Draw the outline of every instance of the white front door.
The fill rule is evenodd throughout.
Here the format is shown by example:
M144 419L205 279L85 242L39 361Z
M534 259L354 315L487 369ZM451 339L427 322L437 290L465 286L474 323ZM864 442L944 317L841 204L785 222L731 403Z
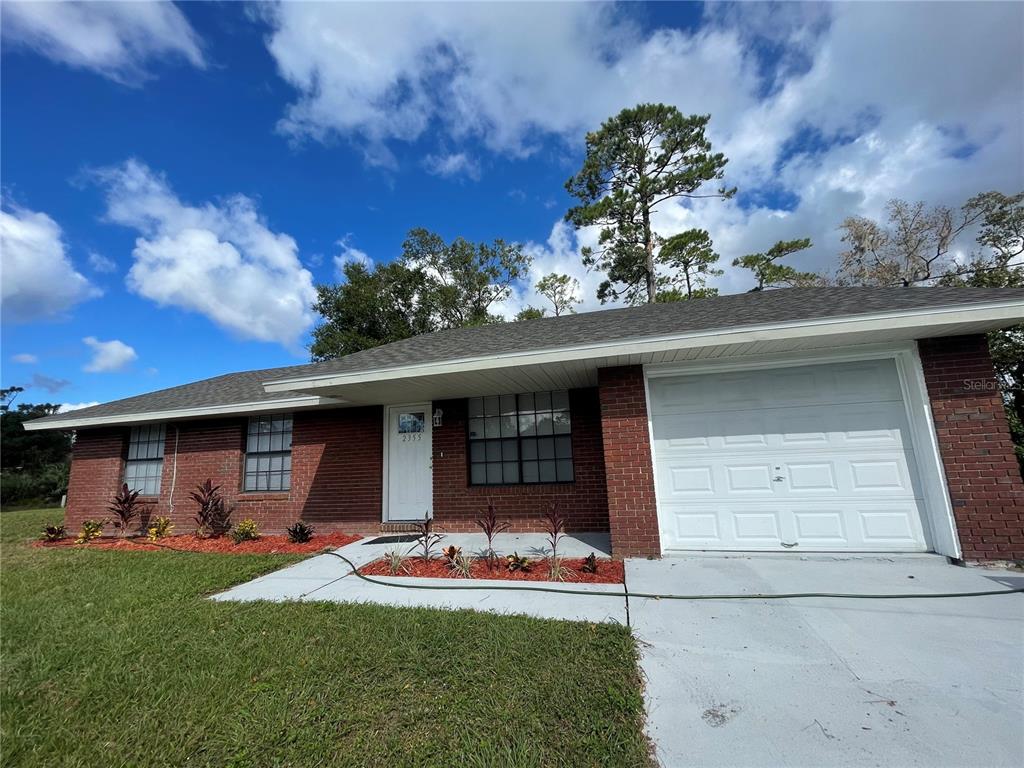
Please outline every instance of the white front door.
M400 406L389 406L386 410L386 495L384 507L384 521L404 521L421 520L428 514L432 514L432 441L430 403Z
M893 359L650 378L650 396L656 485L661 516L663 545L666 549L919 551L926 549L922 523L923 500L898 374Z

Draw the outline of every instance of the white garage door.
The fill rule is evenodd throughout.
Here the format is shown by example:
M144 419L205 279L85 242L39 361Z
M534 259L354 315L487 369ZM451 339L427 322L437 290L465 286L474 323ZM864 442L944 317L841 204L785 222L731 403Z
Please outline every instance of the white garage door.
M656 483L664 549L919 551L926 549L921 520L924 508L895 361L890 359L708 374L649 378Z

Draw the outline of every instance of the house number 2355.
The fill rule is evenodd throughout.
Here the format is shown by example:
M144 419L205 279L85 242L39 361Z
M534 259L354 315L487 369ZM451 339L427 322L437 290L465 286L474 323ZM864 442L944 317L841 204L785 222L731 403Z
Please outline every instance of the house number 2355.
M422 439L422 433L408 433L400 435L403 442L418 441Z

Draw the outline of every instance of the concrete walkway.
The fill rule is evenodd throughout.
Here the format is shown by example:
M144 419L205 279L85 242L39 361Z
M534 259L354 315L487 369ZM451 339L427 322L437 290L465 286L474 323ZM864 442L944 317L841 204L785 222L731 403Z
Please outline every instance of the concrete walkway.
M1024 595L934 600L817 600L687 602L630 599L630 624L641 643L642 667L647 679L648 728L662 766L1002 766L1024 766ZM1024 574L956 567L937 556L859 557L740 555L627 561L627 582L630 592L706 593L781 592L911 593L980 591L1024 585Z
M256 600L282 601L286 600L376 603L399 607L424 607L448 609L471 609L506 614L519 614L551 619L627 623L623 585L607 584L560 584L511 582L502 580L461 580L389 577L374 577L393 584L407 584L417 586L472 586L476 589L457 590L405 589L372 584L350 575L350 568L342 561L330 555L320 555L238 586L214 596L215 600L251 601ZM359 567L380 558L391 549L407 551L414 545L405 536L382 536L350 544L336 551ZM531 534L502 534L495 543L500 556L514 552L532 559L545 558L549 552L545 535ZM560 554L567 557L584 557L592 552L607 558L609 543L607 534L576 534L564 536L559 545ZM465 553L481 553L487 543L482 534L446 534L441 545L461 547ZM500 589L512 585L530 587L554 587L575 592L606 592L614 596L578 598L572 595Z
M490 589L459 592L403 589L369 584L353 577L339 559L323 554L216 595L216 600L288 600L361 602L521 614L546 618L629 624L640 643L650 735L662 766L975 766L1024 766L1024 595L908 600L840 600L824 598L735 601L686 601L628 598L616 585L559 585L578 591L615 591L621 595L596 598ZM630 593L689 594L823 592L892 594L979 591L1024 585L1024 573L954 567L938 556L802 556L786 555L722 555L626 561L626 580ZM359 565L375 560L400 543L362 541L337 550ZM542 535L503 536L501 551L544 557ZM607 552L607 537L566 537L564 551L568 557ZM397 583L508 586L510 582L473 580L386 579ZM473 553L483 547L483 537L450 535L443 541Z

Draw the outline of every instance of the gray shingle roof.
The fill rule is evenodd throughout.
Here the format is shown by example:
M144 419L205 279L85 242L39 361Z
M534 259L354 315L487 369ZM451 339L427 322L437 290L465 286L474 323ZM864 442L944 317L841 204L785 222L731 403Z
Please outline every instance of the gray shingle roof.
M730 295L694 301L605 310L565 316L442 331L423 335L324 362L228 374L187 384L37 420L41 423L78 418L117 416L142 412L273 401L289 397L289 393L266 393L263 383L322 374L360 372L460 359L702 331L975 304L1002 301L1024 301L1024 289L937 288L796 288Z

